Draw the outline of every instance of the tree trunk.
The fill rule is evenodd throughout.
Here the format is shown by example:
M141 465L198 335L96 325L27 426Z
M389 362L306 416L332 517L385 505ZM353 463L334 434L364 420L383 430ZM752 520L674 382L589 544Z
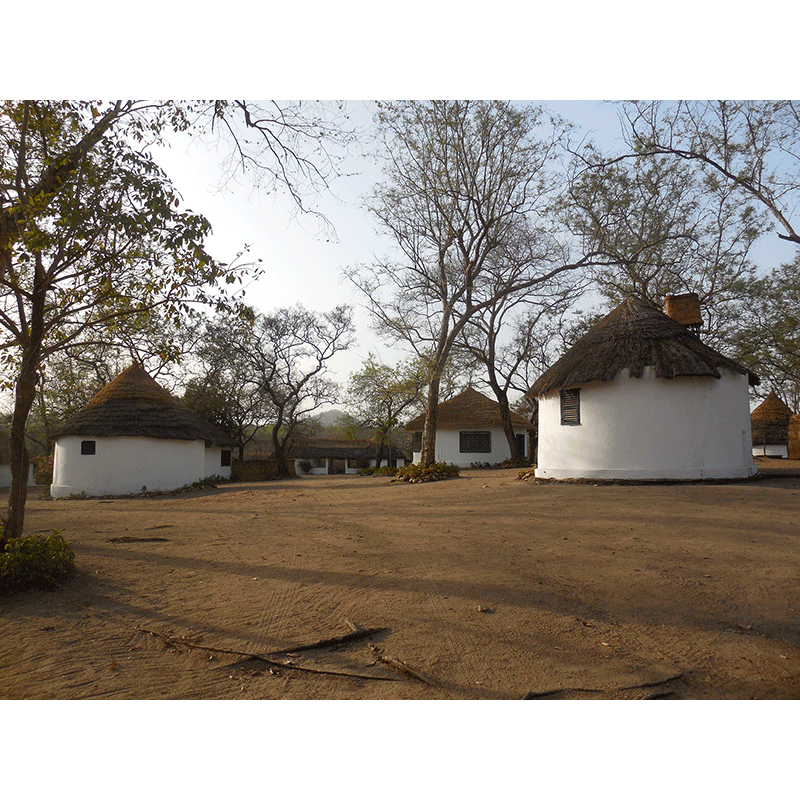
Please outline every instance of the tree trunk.
M523 456L519 451L517 444L516 436L511 419L511 414L507 396L504 392L500 392L497 396L500 412L502 426L508 442L510 453L510 457L513 462L520 462Z
M16 386L15 401L9 440L11 465L11 486L8 503L7 519L0 537L0 550L11 539L23 535L25 509L30 460L25 438L25 432L29 413L33 405L36 394L36 365L31 358L25 358Z
M290 435L281 440L279 436L279 424L273 427L272 434L273 450L276 461L277 475L278 478L290 478L291 476L287 462L287 454L290 442Z
M15 402L9 441L12 479L9 497L7 518L0 532L0 551L10 539L22 536L24 529L25 506L27 497L27 485L30 461L25 438L28 417L36 396L36 387L44 337L44 318L46 291L46 284L41 255L37 253L35 260L35 272L28 331L22 343L22 358L15 390Z
M384 447L385 441L385 432L381 431L379 436L379 440L377 446L375 469L379 469L383 458Z
M442 370L438 370L429 383L425 422L424 426L421 459L421 466L428 466L436 463L436 441L439 391Z

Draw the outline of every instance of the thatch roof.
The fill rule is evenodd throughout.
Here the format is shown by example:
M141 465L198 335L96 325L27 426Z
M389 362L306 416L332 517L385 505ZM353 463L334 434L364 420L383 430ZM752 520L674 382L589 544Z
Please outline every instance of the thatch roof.
M483 426L501 426L500 406L497 402L469 387L458 395L438 405L437 414L437 427L445 429L459 429L467 426L473 428ZM519 414L511 411L511 423L516 427L531 429L535 427L529 421ZM411 431L423 430L426 415L423 413L404 426Z
M758 376L705 344L695 335L649 302L639 297L629 296L620 306L598 322L552 367L539 377L528 392L529 397L540 396L557 389L576 387L594 381L611 381L624 368L633 379L641 377L645 367L652 367L657 377L664 378L706 376L720 379L719 367L724 367L734 372L747 375L751 386L759 383Z
M772 420L787 420L793 413L789 408L778 396L772 389L765 400L751 412L751 421L767 419Z
M175 440L204 440L207 446L213 445L226 448L234 447L233 442L220 430L200 417L174 398L137 364L132 364L96 394L82 410L68 420L52 435L52 440L62 436L109 437L140 437Z
M767 397L751 414L752 440L754 446L773 445L787 445L788 441L789 423L793 413L772 389Z
M294 445L291 450L291 457L297 459L327 458L338 459L343 459L347 458L367 461L376 458L378 446L374 440L362 439L332 439L314 438ZM395 446L386 444L382 457L392 459L407 458L406 454Z

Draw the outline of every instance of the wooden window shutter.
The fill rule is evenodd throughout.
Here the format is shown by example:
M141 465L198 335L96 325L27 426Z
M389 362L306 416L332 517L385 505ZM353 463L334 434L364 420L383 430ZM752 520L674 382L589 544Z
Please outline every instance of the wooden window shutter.
M561 425L580 425L580 389L566 389L560 391L561 411Z

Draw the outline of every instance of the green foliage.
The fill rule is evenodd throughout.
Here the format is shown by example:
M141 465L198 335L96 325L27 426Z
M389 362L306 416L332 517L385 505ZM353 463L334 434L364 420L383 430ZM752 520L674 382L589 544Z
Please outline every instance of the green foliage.
M54 529L48 537L38 535L19 537L9 541L0 557L0 594L7 595L30 589L54 589L70 577L73 570L74 553L59 531Z
M361 470L359 474L366 476L384 476L391 477L397 474L399 468L393 467L385 466L378 469L374 467L367 467Z
M34 478L37 485L44 485L48 486L52 483L53 471L53 455L42 455L34 458Z
M513 459L509 458L502 462L497 463L481 462L474 462L470 464L470 468L475 469L504 469L524 467L526 468L531 466L531 462L527 459Z
M450 478L459 477L460 471L456 465L443 462L439 462L426 466L419 464L410 464L397 470L396 477L401 480L411 483L417 483L444 480Z

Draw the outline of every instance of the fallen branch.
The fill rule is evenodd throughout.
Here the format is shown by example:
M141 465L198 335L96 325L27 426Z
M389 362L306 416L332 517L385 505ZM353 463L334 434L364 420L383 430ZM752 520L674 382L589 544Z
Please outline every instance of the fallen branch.
M664 691L651 693L639 699L643 700L652 700L665 699L674 696L675 692L670 690Z
M269 653L270 656L299 652L330 647L359 640L388 630L385 626L375 628L357 628L350 633L337 637L333 637L309 644L289 646Z
M168 542L169 539L161 537L144 537L122 536L111 538L106 540L106 543L116 543L139 542ZM169 527L167 526L159 526L162 527Z
M630 690L644 688L650 688L663 685L681 678L685 675L685 672L681 672L664 679L655 681L647 682L631 686L621 687L620 691L625 690Z
M652 681L630 686L606 689L574 688L570 687L548 690L540 692L529 692L522 696L522 700L538 699L566 692L589 693L600 693L625 691L660 686L682 678L687 673L681 672L667 678L655 681ZM673 690L661 693L653 693L640 699L660 699L667 696L674 695Z
M375 655L377 660L385 664L396 672L406 675L430 686L435 686L435 683L431 679L409 665L405 662L392 656L382 654L379 648L371 644L369 646Z
M245 659L255 660L271 666L318 674L374 680L395 681L393 677L341 671L316 669L305 667L283 660L277 660L264 655L237 650L213 647L198 644L184 637L174 637L137 626L137 631L157 637L173 647L184 646L191 649L195 649L220 654L240 656Z

